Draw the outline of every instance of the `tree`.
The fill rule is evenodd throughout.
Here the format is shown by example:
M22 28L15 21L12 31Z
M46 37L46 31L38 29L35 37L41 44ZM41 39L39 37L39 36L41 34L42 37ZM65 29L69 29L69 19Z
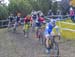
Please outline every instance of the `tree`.
M8 10L6 6L4 6L0 5L0 20L5 19L8 17Z
M52 0L29 0L29 1L33 8L33 10L39 10L43 11L44 14L47 14L48 10L52 8L51 7Z
M53 2L55 3L52 3L52 8L51 8L53 13L56 14L58 9L58 5L57 2Z
M62 14L66 14L69 10L69 6L70 8L69 4L69 0L62 0L61 2L61 6Z
M11 14L12 12L15 16L19 11L22 15L23 16L24 16L30 13L32 9L32 6L30 5L28 0L17 0L19 1L15 0L10 0L10 2L8 6L10 8L8 8Z
M43 11L44 14L48 14L47 13L51 6L51 3L49 3L49 0L39 0L38 4L41 11Z
M19 1L15 0L9 0L10 4L9 2L8 8L9 6L9 11L14 14L17 14L15 13L20 12L24 15L30 14L29 13L33 10L37 10L35 11L40 10L42 11L46 14L47 13L50 8L51 10L51 6L52 0L17 0Z

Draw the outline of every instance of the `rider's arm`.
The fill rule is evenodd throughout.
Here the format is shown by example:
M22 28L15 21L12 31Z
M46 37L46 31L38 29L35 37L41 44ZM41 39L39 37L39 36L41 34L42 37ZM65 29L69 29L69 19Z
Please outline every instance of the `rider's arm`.
M33 20L31 16L30 19L30 24L32 24Z

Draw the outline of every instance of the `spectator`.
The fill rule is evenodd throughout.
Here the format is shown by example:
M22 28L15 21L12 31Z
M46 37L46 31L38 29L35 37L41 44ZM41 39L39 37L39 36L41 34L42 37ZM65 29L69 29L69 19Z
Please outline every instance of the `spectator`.
M74 17L75 14L73 8L71 6L70 11L70 16L72 21L75 22Z

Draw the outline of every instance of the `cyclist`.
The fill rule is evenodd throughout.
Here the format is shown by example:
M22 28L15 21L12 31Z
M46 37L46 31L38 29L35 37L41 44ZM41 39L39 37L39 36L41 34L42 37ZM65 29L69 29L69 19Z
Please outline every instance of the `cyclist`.
M32 20L31 15L30 17L29 15L25 17L24 20L24 25L23 29L25 37L26 37L25 33L26 31L25 30L29 29L30 25L32 24ZM26 26L26 25L28 25L27 29Z
M51 21L46 24L45 33L46 45L46 49L47 47L46 52L49 53L50 52L49 43L48 45L49 38L51 40L53 39L49 36L53 36L54 34L54 32L52 31L55 26L56 26L55 21L54 19L50 19L50 20Z
M38 13L38 19L36 21L36 29L37 27L36 32L36 36L38 39L38 31L41 27L43 22L45 21L44 16L40 16Z
M31 26L32 22L32 17L28 15L28 17L27 15L24 19L24 24L30 24Z
M13 18L13 14L10 14L9 18L7 19L9 19L8 28L8 30L11 26L12 27L14 16Z
M16 28L20 23L20 18L21 14L19 13L18 13L15 19L14 30L16 30Z
M38 18L37 12L34 10L31 12L31 15L33 20L32 27L33 31L34 31L36 23L36 21Z
M45 27L45 22L46 24L44 16L40 16L38 21L39 21L41 25L41 29L44 29Z

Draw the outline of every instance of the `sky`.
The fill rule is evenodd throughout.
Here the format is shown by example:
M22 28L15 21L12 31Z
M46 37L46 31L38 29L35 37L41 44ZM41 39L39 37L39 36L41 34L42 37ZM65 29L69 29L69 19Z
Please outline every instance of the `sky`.
M60 0L55 0L58 1L62 1Z
M9 3L9 1L8 0L4 0L4 4L5 2L7 6Z

